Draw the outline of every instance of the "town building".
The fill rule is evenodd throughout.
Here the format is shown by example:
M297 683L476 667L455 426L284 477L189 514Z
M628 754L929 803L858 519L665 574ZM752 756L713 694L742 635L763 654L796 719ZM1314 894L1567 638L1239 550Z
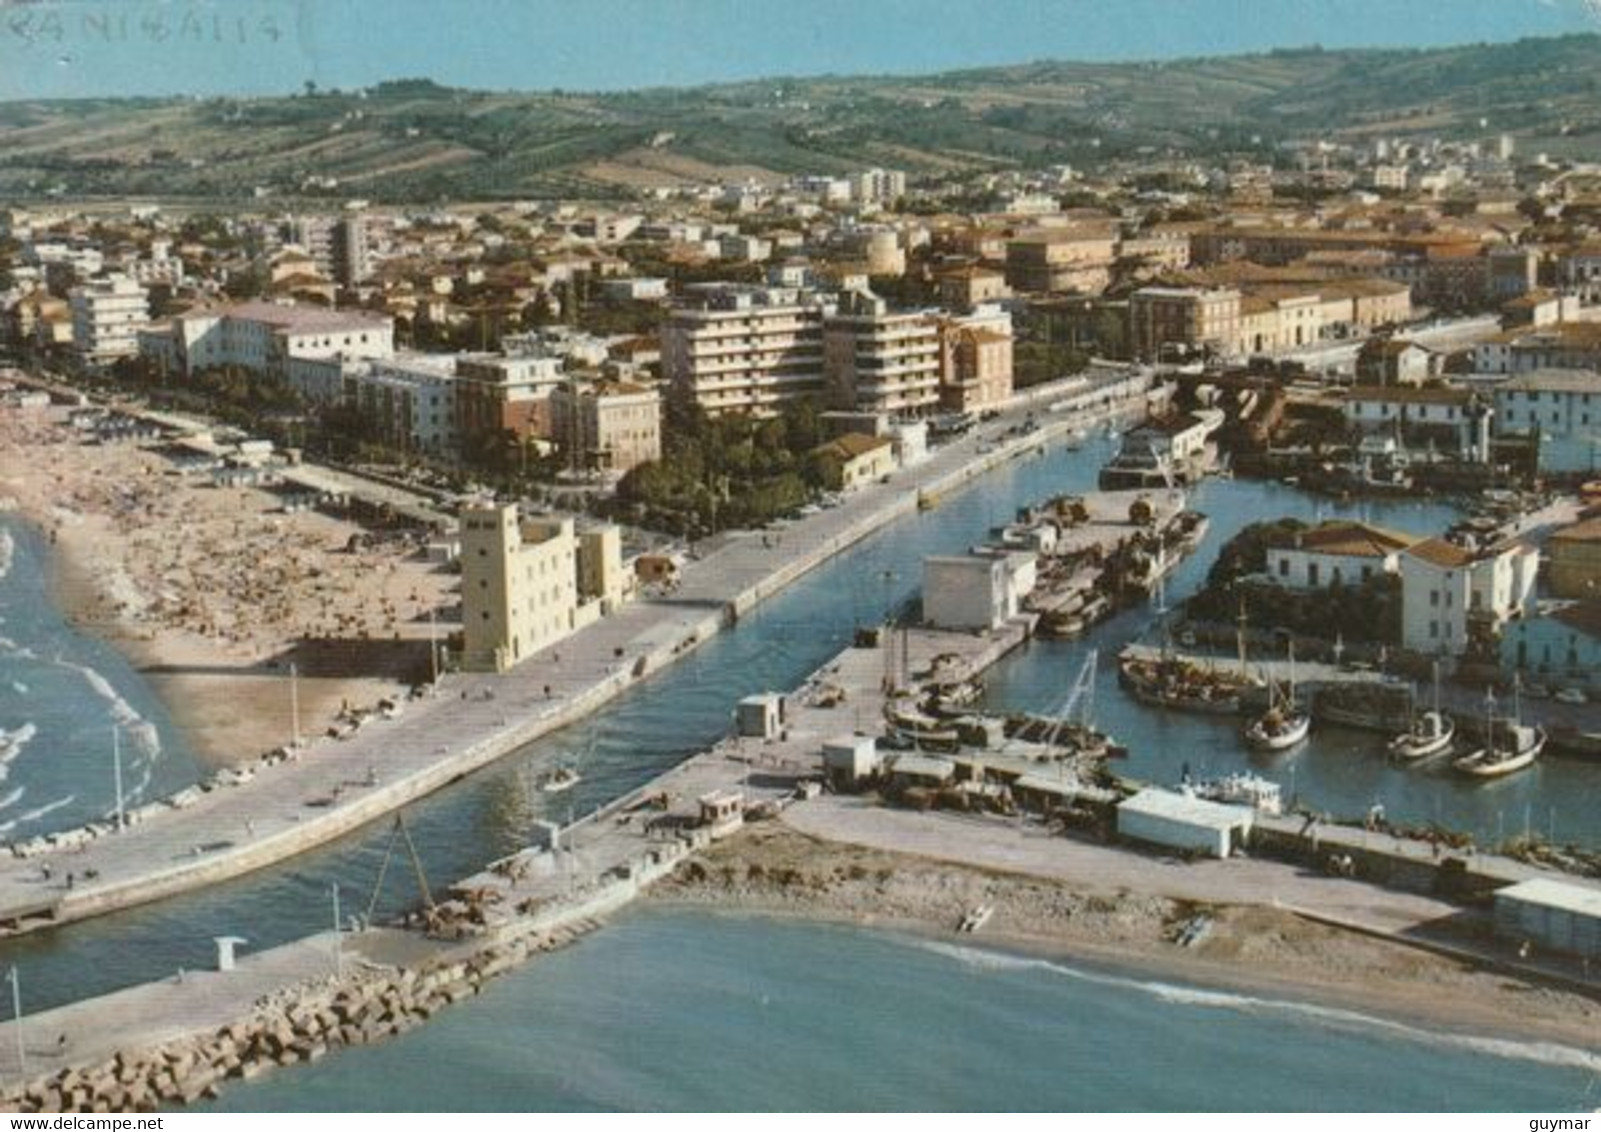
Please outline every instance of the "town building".
M1546 369L1574 369L1601 370L1601 322L1562 322L1551 325L1525 330L1506 331L1477 344L1474 349L1474 369L1480 374L1520 374Z
M1006 280L1016 290L1028 292L1069 292L1092 295L1103 293L1111 280L1111 270L1115 260L1116 236L1109 228L1064 227L1039 229L1008 241L1006 245Z
M1541 472L1562 475L1589 475L1601 465L1601 373L1572 370L1542 370L1515 374L1494 389L1498 434L1533 436L1537 441L1538 465Z
M1405 339L1375 338L1364 343L1357 355L1355 371L1356 381L1358 385L1396 386L1420 386L1431 376L1433 353L1426 348Z
M364 311L337 310L254 301L228 306L194 310L174 317L165 331L142 340L154 359L173 366L173 371L187 377L208 367L233 366L289 381L292 361L350 361L393 357L393 320Z
M1404 533L1364 523L1344 520L1331 520L1297 533L1290 544L1268 548L1267 575L1270 580L1286 588L1317 589L1336 585L1358 586L1380 576L1399 574L1401 551L1420 540Z
M926 311L890 313L884 300L870 294L856 293L842 297L837 312L826 319L824 326L824 371L829 400L836 408L896 416L924 414L938 409L941 396L941 329L937 317Z
M1021 612L1023 600L1032 592L1037 580L1036 556L1030 553L1008 552L991 552L965 555L925 557L923 564L923 619L932 628L961 631L986 631L1000 628Z
M1407 444L1422 446L1432 444L1459 455L1484 457L1492 411L1484 399L1469 390L1446 386L1426 387L1361 385L1346 392L1343 411L1348 426L1363 434L1395 437Z
M823 339L824 308L818 303L804 302L793 291L720 285L692 292L694 305L676 307L661 328L663 378L712 416L733 413L756 416L775 416L785 403L802 398L820 398L824 392Z
M1488 646L1499 640L1504 624L1522 615L1533 596L1540 552L1527 544L1514 542L1478 549L1435 538L1414 544L1400 553L1403 615L1402 646L1424 654L1459 655L1476 643Z
M1601 517L1586 519L1553 532L1545 542L1546 574L1549 592L1557 598L1601 600Z
M148 299L145 288L125 276L118 275L84 283L70 292L74 351L83 366L97 368L137 354L139 347L139 332L147 326L149 319Z
M940 375L939 402L941 410L958 413L971 413L1000 408L1010 400L1014 391L1014 340L1011 314L994 307L980 307L967 314L942 319L940 330Z
M455 369L456 416L462 444L470 450L509 436L520 442L532 439L549 439L556 435L550 397L566 378L561 358L547 355L466 355L456 358Z
M1237 353L1241 339L1242 297L1240 291L1230 288L1184 288L1148 287L1136 291L1130 296L1129 313L1132 346L1136 358L1164 361L1174 355L1205 351L1225 356Z
M492 504L464 508L461 515L461 539L463 634L462 666L468 670L502 672L615 609L629 593L629 580L621 561L618 529L605 525L580 532L571 517L521 518L516 504Z
M551 437L567 455L570 463L579 470L622 474L644 463L662 459L662 408L660 394L655 388L628 382L572 382L558 386L551 395L553 425Z
M451 356L406 353L357 365L348 376L347 397L381 442L397 451L453 457L460 449L461 437L458 420L455 381L455 359Z
M879 437L856 433L848 433L821 445L813 451L813 456L822 462L824 482L833 491L848 491L876 481L892 472L895 467L893 441L887 437Z
M1500 661L1504 671L1518 673L1526 682L1581 689L1592 693L1601 687L1601 598L1592 597L1586 600L1542 603L1538 613L1508 626L1500 640Z

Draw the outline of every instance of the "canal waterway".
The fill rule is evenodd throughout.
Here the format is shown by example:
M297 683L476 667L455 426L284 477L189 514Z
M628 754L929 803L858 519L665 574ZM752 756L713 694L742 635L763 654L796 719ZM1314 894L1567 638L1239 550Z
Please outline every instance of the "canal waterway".
M813 572L686 658L625 694L593 718L534 744L406 811L427 874L436 887L477 870L488 860L526 844L534 821L582 813L640 784L728 731L734 701L751 692L792 687L849 641L856 625L876 622L887 607L905 602L918 587L924 555L960 551L1023 505L1062 492L1090 490L1116 440L1098 433L1073 451L1061 443L1003 467L923 512L900 519ZM239 935L260 949L325 927L331 918L331 886L340 885L343 909L365 911L389 841L389 823L379 823L320 850L217 888L3 944L0 963L18 963L31 1010L211 963L213 935ZM1198 772L1245 762L1230 724L1152 713L1121 697L1109 664L1118 644L1144 629L1150 614L1136 610L1103 625L1085 643L1035 645L994 672L990 684L994 703L1047 708L1058 703L1085 647L1102 648L1101 723L1135 750L1129 772L1170 779L1186 760ZM1213 530L1200 554L1181 569L1168 589L1174 600L1201 578L1222 541L1250 520L1281 514L1362 513L1379 522L1421 532L1441 529L1453 512L1438 502L1404 501L1342 509L1279 486L1226 481L1205 484L1193 502L1213 515ZM1329 810L1364 809L1374 794L1372 776L1389 774L1369 737L1349 736L1350 758L1337 756L1338 736L1321 737L1296 760L1298 793L1326 791ZM1596 822L1565 811L1579 789L1601 783L1601 766L1549 767L1505 786L1556 810L1559 835L1595 841ZM1402 813L1412 805L1423 816L1482 829L1485 795L1425 774L1412 783L1416 798L1383 796ZM410 868L392 867L373 908L380 917L419 900ZM565 795L543 795L533 784L557 760L576 764L584 780ZM58 622L28 646L42 657L73 631ZM125 670L124 695L136 704L137 675ZM23 784L28 763L19 759L12 774ZM158 704L144 715L163 729ZM1538 787L1556 775L1560 794ZM841 727L855 726L846 706Z
M225 1111L597 1110L748 1111L1568 1111L1593 1109L1600 1056L1566 1048L1433 1033L1356 1013L1263 997L1199 989L1147 975L851 928L648 908L490 985L470 1008L449 1010L420 1029L383 1044L340 1051L317 1063L228 1088L215 1108Z

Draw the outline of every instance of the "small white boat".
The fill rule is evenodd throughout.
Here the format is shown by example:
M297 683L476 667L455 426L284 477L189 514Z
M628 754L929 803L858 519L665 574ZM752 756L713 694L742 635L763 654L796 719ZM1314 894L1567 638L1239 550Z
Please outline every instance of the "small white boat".
M1440 754L1451 748L1455 735L1455 722L1440 710L1440 665L1436 662L1432 665L1433 687L1432 710L1415 714L1415 688L1412 695L1414 711L1407 731L1391 740L1389 750L1392 756L1403 762L1414 762Z
M581 775L575 770L569 767L562 766L555 769L541 781L540 788L543 792L552 794L564 792L576 786L582 779Z
M1292 641L1289 647L1289 677L1287 689L1281 692L1280 687L1276 682L1270 685L1270 707L1245 728L1244 737L1248 745L1257 750L1276 753L1291 749L1307 739L1311 722L1310 713L1298 707L1295 698L1294 652Z
M1247 726L1244 736L1248 744L1259 751L1282 752L1302 743L1309 736L1311 716L1303 711L1270 709Z
M1489 778L1501 777L1526 768L1539 757L1547 740L1546 730L1538 726L1530 727L1515 724L1507 726L1505 736L1453 762L1454 769L1474 777Z
M1502 777L1527 768L1539 757L1548 738L1544 727L1522 725L1519 699L1520 683L1514 678L1514 712L1511 719L1496 720L1494 716L1495 699L1492 690L1486 693L1485 744L1452 763L1454 769L1469 776L1484 779Z
M1434 711L1428 711L1416 717L1408 731L1392 739L1389 745L1390 754L1401 762L1414 762L1443 753L1451 747L1455 737L1455 723L1450 717Z
M1279 784L1257 774L1248 772L1232 774L1219 778L1184 784L1182 792L1194 797L1227 804L1246 805L1261 813L1276 816L1283 814L1282 788Z

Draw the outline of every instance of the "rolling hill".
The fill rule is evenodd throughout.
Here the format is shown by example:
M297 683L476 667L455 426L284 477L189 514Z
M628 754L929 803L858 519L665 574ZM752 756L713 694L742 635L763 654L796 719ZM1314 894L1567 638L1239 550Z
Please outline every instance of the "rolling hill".
M1529 149L1593 152L1601 132L1601 36L1586 35L1428 50L1287 50L1258 55L1117 64L1042 62L924 76L789 77L714 86L598 94L477 92L406 79L358 92L319 92L275 98L143 99L0 103L0 195L25 199L54 189L72 195L240 197L263 185L285 194L361 195L381 200L485 199L537 195L624 195L640 187L716 177L775 177L883 164L930 176L1062 162L1083 164L1155 149L1206 155L1261 152L1278 139L1324 131L1357 140L1366 135L1424 133L1455 137L1510 131Z

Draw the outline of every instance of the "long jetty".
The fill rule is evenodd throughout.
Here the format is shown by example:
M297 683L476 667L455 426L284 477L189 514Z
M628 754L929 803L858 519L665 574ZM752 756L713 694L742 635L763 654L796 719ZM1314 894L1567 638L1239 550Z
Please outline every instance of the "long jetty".
M346 739L318 738L291 759L270 762L138 810L136 822L116 830L109 822L51 837L39 855L0 857L0 934L15 935L95 917L221 882L306 852L384 816L555 730L571 724L709 640L759 603L889 522L1094 419L1146 412L1149 382L1127 374L1033 391L998 420L938 450L925 461L850 495L840 506L787 525L778 539L736 535L688 568L672 597L638 601L536 655L506 675L449 674L395 719L376 719ZM1039 413L1033 431L1019 432L1015 426L1047 400L1056 411Z

